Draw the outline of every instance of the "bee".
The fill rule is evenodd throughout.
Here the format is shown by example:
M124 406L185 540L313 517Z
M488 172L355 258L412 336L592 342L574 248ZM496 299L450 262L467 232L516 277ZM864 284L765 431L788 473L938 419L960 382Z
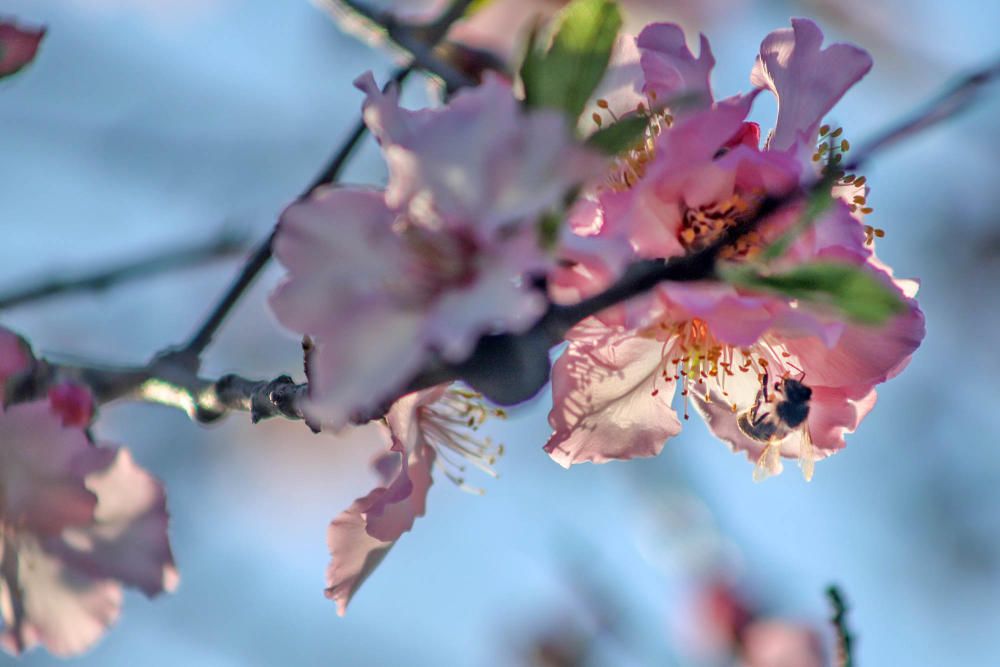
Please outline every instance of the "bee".
M811 479L813 466L813 450L808 428L804 426L809 414L809 402L812 396L812 389L800 380L785 378L775 383L773 389L775 396L771 396L769 391L770 383L768 374L764 372L762 384L751 407L738 416L737 425L747 437L766 445L758 460L754 473L755 482L765 478L773 471L780 470L780 442L797 429L804 429L799 459L806 480Z

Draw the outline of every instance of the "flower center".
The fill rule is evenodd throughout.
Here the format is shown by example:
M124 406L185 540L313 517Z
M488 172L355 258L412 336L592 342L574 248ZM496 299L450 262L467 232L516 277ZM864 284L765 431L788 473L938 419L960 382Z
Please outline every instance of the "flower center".
M735 193L730 197L710 205L685 208L679 236L682 245L688 252L696 252L716 241L732 227L751 218L755 213L764 193ZM738 239L719 254L720 258L732 261L752 258L761 251L762 241L759 232L751 231Z
M651 98L649 105L640 103L635 110L638 115L647 118L647 127L642 137L631 147L617 156L614 166L607 178L607 187L614 191L624 191L629 189L645 176L647 165L654 159L656 140L663 130L673 124L673 116L665 110L650 111L656 106ZM619 117L611 110L607 101L599 98L596 105L608 114L616 123ZM595 112L591 117L598 128L603 127L604 119L600 113Z
M434 300L441 294L450 289L465 287L474 282L477 274L476 260L480 246L473 235L464 230L435 230L401 219L397 224L397 229L407 247L406 270L401 272L406 278L391 286L391 291L407 302L425 304Z
M477 432L490 416L506 418L505 410L487 406L479 393L459 387L453 386L447 389L442 397L433 403L420 408L420 422L425 439L438 455L435 462L448 479L464 490L481 495L484 491L480 488L467 485L465 481L466 468L469 464L496 479L497 474L493 468L498 458L504 454L503 444L496 444L488 437L479 436Z
M767 382L790 376L795 371L801 371L790 361L791 354L779 343L770 340L765 336L749 347L738 347L721 342L713 335L706 322L697 318L677 322L661 321L643 334L663 341L660 363L651 393L654 397L660 392L659 381L668 386L674 382L679 383L684 403L684 418L689 419L689 398L692 392L696 392L711 402L710 391L714 389L727 399L731 396L726 386L737 376L749 376L757 385L757 392L763 391ZM731 401L730 406L733 414L746 407Z

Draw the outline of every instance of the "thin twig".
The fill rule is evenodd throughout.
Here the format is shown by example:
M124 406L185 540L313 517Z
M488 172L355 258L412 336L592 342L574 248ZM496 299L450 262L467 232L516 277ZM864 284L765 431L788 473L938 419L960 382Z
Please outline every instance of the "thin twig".
M925 104L907 119L895 124L866 143L856 152L852 161L843 168L847 171L855 171L856 166L867 159L874 153L882 150L912 135L923 131L945 120L953 118L969 108L986 85L1000 78L1000 58L990 64L972 71L956 80L955 82Z
M465 73L439 57L435 53L435 47L446 35L452 24L463 16L471 4L473 0L459 0L451 4L442 16L433 23L425 25L415 25L399 21L391 12L379 11L355 0L326 0L333 7L340 7L374 24L383 30L394 43L411 55L413 65L438 77L444 82L448 91L453 92L461 88L475 85L475 81Z
M245 240L241 234L226 232L207 242L170 249L97 271L76 276L58 277L40 281L31 281L0 295L0 311L58 296L87 291L101 291L119 284L231 256L241 252L246 246Z
M853 667L853 649L855 637L847 625L847 604L839 587L833 585L828 588L826 592L833 609L831 620L837 636L837 646L836 667Z

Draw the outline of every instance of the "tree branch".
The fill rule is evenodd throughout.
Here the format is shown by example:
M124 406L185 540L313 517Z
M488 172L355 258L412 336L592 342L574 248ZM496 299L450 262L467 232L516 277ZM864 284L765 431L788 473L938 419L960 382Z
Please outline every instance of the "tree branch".
M417 25L401 22L390 12L376 10L354 0L327 0L327 4L334 8L338 6L380 27L396 45L408 52L411 56L413 65L441 78L449 92L453 92L461 88L475 85L475 81L464 72L435 55L435 47L446 35L452 24L463 16L471 4L473 0L458 0L450 5L443 15L431 24Z
M399 395L456 380L463 380L497 403L511 404L532 398L548 380L550 348L562 341L568 329L590 316L650 290L660 283L715 279L718 254L779 210L831 188L831 175L762 201L753 217L734 225L703 250L667 260L642 260L633 264L617 282L601 293L573 305L550 305L546 314L529 330L520 334L483 335L469 359L455 365L434 358ZM71 379L92 387L99 403L127 397L181 408L200 421L214 421L230 411L248 411L255 422L270 417L302 419L309 385L296 383L287 375L271 380L253 380L230 374L217 380L201 379L190 365L178 364L175 352L166 352L144 368L118 368L39 365L47 371L34 373L42 378L34 382L36 392L58 379ZM851 171L896 142L964 110L975 97L965 92L1000 76L1000 66L991 65L968 76L912 116L892 126L867 145L846 168ZM22 400L28 392L19 389L10 395L11 400Z
M854 637L847 625L847 604L838 586L829 586L826 592L834 611L831 620L836 632L837 640L837 658L836 663L837 667L853 667L853 653Z
M100 291L123 283L232 256L247 247L243 235L226 231L213 239L193 245L188 245L159 252L115 266L76 276L58 277L42 281L30 282L0 295L0 311L58 296L87 291Z

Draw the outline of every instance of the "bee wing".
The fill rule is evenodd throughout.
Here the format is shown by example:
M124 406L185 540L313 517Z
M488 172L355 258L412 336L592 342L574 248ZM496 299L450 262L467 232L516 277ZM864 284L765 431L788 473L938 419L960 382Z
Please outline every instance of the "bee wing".
M810 482L813 476L815 467L815 453L808 427L803 429L802 440L800 447L798 461L805 481Z
M770 477L781 473L783 469L780 453L780 446L778 442L771 441L765 448L759 457L754 468L753 477L753 482L760 482Z

